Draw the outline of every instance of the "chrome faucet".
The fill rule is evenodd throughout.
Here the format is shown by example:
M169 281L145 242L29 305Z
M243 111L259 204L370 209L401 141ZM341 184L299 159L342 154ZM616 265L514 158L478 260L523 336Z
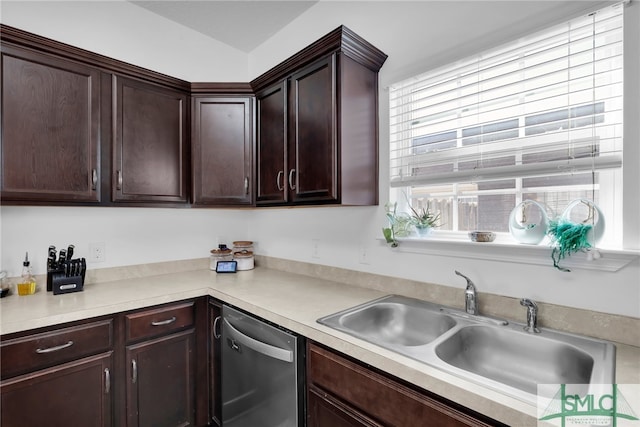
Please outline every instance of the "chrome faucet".
M467 286L465 292L465 309L466 313L474 315L478 315L477 301L477 297L476 288L472 281L467 277L459 272L460 271L455 270L455 274L460 276L467 280Z
M537 327L537 317L538 309L537 304L533 301L527 298L523 298L520 300L520 304L525 307L527 307L527 324L524 328L524 330L530 333L540 333L540 331Z

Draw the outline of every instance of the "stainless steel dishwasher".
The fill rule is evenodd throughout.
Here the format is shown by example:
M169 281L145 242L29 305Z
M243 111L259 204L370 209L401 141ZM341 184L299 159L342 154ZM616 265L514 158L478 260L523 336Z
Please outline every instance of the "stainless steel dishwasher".
M269 324L250 315L223 304L222 313L222 427L304 427L305 410L304 399L304 338Z

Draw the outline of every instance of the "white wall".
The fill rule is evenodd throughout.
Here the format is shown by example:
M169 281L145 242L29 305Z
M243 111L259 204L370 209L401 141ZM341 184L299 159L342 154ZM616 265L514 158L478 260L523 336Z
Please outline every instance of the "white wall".
M135 65L191 82L248 82L248 58L247 54L133 4L123 0L99 1L56 1L2 0L0 6L0 23L18 28Z
M231 210L193 209L1 207L0 211L2 236L1 267L18 272L26 249L31 252L37 272L43 272L47 245L63 246L75 242L80 253L88 250L89 242L106 241L107 262L93 267L103 267L202 257L217 244L219 236L257 241L256 251L264 255L317 263L453 286L462 288L462 284L452 272L456 268L473 278L480 291L518 297L527 296L544 302L640 317L640 266L637 261L616 273L575 270L571 273L561 273L550 267L393 252L378 241L385 219L382 207ZM248 81L343 23L388 54L389 58L381 70L380 143L381 203L388 198L388 122L385 86L420 70L437 66L521 33L537 29L553 15L557 20L597 3L591 2L433 2L341 2L321 1L250 54L244 68L245 78L226 78L242 62L234 52L228 52L231 64L227 71L216 68L228 62L225 53L223 61L188 49L192 43L210 44L209 51L224 54L223 48L161 18L130 5L80 6L74 1L74 20L66 17L71 9L31 9L27 6L2 7L2 22L174 76L195 81ZM138 37L132 21L144 24L148 31ZM360 264L360 247L366 248L369 264ZM312 257L312 240L318 240L318 257ZM112 39L106 35L125 32L127 37ZM85 18L92 22L89 27L79 27ZM131 18L120 16L124 7ZM185 50L181 52L175 44L176 39ZM94 34L90 30L93 26L102 30Z
M484 292L518 298L527 297L543 302L604 312L640 317L640 268L638 260L615 273L574 268L571 273L564 273L553 268L550 256L547 265L533 265L509 261L501 262L479 259L400 252L391 249L378 239L382 237L381 229L385 224L383 209L375 207L329 207L309 209L274 209L263 211L253 211L248 233L251 239L259 242L259 254L326 265L396 277L463 288L466 283L454 274L454 270L459 270L474 280L480 294ZM368 264L361 263L360 255L365 250ZM314 239L318 248L316 258L313 254Z
M25 252L29 252L35 274L46 274L47 247L54 244L58 250L74 244L76 257L89 257L90 243L105 243L106 261L99 263L88 263L89 269L208 257L211 249L216 248L219 242L231 245L232 240L248 240L247 225L249 211L227 210L164 208L148 208L58 207L31 207L3 206L0 211L1 216L2 250L0 267L8 271L10 276L19 276Z

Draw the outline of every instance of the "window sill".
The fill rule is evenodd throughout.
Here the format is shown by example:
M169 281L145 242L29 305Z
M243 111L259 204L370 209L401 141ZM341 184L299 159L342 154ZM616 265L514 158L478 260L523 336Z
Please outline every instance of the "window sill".
M399 247L389 249L398 252L434 255L524 264L548 266L553 268L553 262L551 258L551 249L545 241L538 245L530 245L514 243L506 233L499 234L494 242L481 243L464 240L459 234L434 232L431 236L424 238L412 237L398 238ZM594 270L616 272L640 258L640 251L603 249L598 248L601 258L589 260L586 253L580 252L572 254L561 261L560 265L571 270L576 269ZM380 238L381 243L386 244L384 238Z

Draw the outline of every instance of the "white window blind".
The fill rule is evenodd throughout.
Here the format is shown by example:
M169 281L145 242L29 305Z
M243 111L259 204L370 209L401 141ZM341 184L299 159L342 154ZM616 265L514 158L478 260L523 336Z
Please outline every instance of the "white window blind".
M622 23L622 5L604 9L462 61L393 85L390 89L390 182L392 187L408 187L462 183L473 183L520 178L549 177L620 168L622 163L623 38Z

